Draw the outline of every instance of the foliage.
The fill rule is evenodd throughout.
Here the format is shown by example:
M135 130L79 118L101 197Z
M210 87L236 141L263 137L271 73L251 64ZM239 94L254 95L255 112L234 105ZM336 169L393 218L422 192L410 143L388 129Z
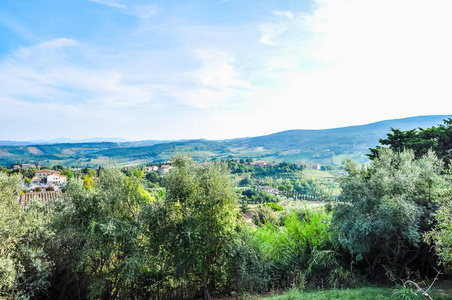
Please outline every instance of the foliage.
M278 220L273 209L271 207L267 206L258 206L256 210L253 212L252 219L253 224L258 225L264 225L268 223L270 223L276 225L278 222Z
M416 157L419 158L426 154L430 148L435 152L437 156L443 160L448 166L451 161L450 151L452 148L452 119L451 118L443 120L444 124L441 124L436 127L435 126L425 129L420 128L404 131L397 129L391 128L391 132L387 134L387 139L380 139L380 143L385 146L389 146L389 148L397 152L400 152L407 149L413 150ZM377 146L376 148L370 149L372 153L368 155L372 160L378 156L378 151L382 146Z
M174 266L177 278L181 279L186 278L190 275L195 277L201 282L204 298L210 298L209 290L215 290L220 288L225 276L222 271L224 265L227 261L226 247L234 236L237 217L235 211L237 204L237 197L232 187L225 164L220 163L210 164L204 167L197 165L189 158L182 156L178 156L173 161L174 168L169 173L164 182L166 190L166 198L161 208L153 214L161 216L157 219L153 218L149 228L152 237L150 246L160 244L163 249L172 250L167 252ZM155 228L155 222L162 224L159 228Z
M277 226L267 222L265 226L259 227L256 232L256 244L260 250L262 258L269 265L268 272L276 286L287 288L292 286L301 287L309 286L314 287L319 286L328 287L341 286L353 284L354 279L352 274L348 271L337 245L331 240L331 234L328 230L330 216L323 211L314 211L308 213L300 220L295 212L285 218L284 226Z
M260 203L260 204L272 202L275 203L279 202L279 198L274 195L265 192L261 190L259 191L248 189L249 190L244 190L242 191L242 195L246 197L246 201L250 203Z
M264 206L268 206L272 208L273 211L283 211L283 207L272 202L267 202L269 203L265 203Z
M240 212L243 214L247 213L250 209L249 205L248 205L247 201L242 201L240 205Z
M44 244L53 233L47 229L47 225L51 212L46 210L43 204L37 200L29 205L26 210L17 205L17 200L16 196L19 191L22 184L22 178L19 176L8 176L4 173L0 173L0 286L0 297L24 299L35 299L46 295L50 284L49 277L52 270L51 263L47 254L44 250Z
M53 278L54 292L79 298L118 298L128 298L137 276L142 266L143 259L142 252L143 237L139 217L140 212L144 204L149 203L153 198L140 187L140 179L135 177L127 178L115 166L109 166L101 172L98 184L86 186L86 181L76 178L69 182L66 189L65 201L56 208L58 214L53 223L56 235L49 247L55 262L56 271Z
M435 216L435 226L430 232L426 233L424 237L426 241L434 245L436 252L440 259L449 270L450 271L452 260L452 200L451 202L452 191L450 186L451 178L451 174L447 173L449 174L446 175L448 179L446 184L444 184L443 193L441 199L440 206Z
M404 285L396 287L393 291L393 299L400 300L423 300L424 298L423 296L415 291L411 288Z
M403 277L409 268L419 269L418 260L433 263L427 246L422 242L421 235L431 229L431 224L440 196L439 192L441 187L443 164L433 153L429 152L421 158L417 159L412 151L395 152L390 149L379 149L378 155L369 166L359 166L349 160L344 169L349 175L339 180L342 191L335 206L331 227L336 241L345 249L365 264L368 274L374 275L375 267L384 265L391 269L398 277Z

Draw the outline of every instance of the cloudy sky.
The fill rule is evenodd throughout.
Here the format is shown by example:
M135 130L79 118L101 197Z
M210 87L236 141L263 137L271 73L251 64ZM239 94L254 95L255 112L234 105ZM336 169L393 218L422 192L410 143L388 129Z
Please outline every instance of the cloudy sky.
M168 1L122 0L38 0L29 1L3 0L0 14L0 140L27 140L65 138L121 137L129 140L202 138L217 139L262 135L289 129L318 129L370 123L375 121L421 115L452 114L452 0L419 1L415 0L181 0Z

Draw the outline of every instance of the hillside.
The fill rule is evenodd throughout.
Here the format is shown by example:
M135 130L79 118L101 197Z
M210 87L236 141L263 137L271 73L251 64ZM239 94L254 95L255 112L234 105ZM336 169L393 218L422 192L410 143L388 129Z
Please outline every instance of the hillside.
M112 159L123 165L137 165L151 162L167 160L177 152L189 152L194 159L201 160L209 160L217 157L222 158L244 158L251 157L268 161L287 161L292 162L303 161L307 163L333 164L338 165L345 159L350 158L362 163L367 161L368 148L376 146L380 138L384 138L389 131L391 127L404 130L413 129L418 127L425 128L441 124L443 120L452 116L442 115L435 116L422 116L400 119L382 121L365 125L319 130L291 130L263 136L219 141L195 140L173 142L152 140L131 142L73 143L26 145L15 146L10 140L10 146L0 146L0 164L5 165L20 162L24 163L32 161L44 164L59 164L79 166L92 165L102 165Z

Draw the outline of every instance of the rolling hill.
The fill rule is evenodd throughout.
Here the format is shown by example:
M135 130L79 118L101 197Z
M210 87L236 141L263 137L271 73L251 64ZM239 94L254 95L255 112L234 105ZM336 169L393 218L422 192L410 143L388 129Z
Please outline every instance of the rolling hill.
M382 121L365 125L319 130L291 130L263 136L216 141L201 140L163 141L110 142L42 144L15 144L9 140L9 146L0 146L0 165L8 165L15 163L38 162L44 165L62 164L76 166L92 166L105 164L112 159L122 165L138 165L151 162L164 161L169 159L177 152L187 152L196 160L210 160L216 158L245 158L249 157L269 161L288 161L292 162L303 161L307 163L333 164L338 165L345 159L350 158L362 163L367 161L368 148L377 146L380 138L384 138L391 128L406 130L420 127L425 128L441 124L444 119L452 117L451 115L437 115L435 116L422 116L400 119Z

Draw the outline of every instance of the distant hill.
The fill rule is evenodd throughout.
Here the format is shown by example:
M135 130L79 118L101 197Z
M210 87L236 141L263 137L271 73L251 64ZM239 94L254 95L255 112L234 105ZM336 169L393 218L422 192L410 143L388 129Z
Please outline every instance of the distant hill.
M32 145L49 144L72 143L88 143L111 142L117 142L115 143L123 142L127 142L127 140L123 138L103 138L99 137L101 138L95 138L75 140L73 139L63 138L48 140L43 140L21 141L0 140L0 146L21 146Z
M452 115L437 115L435 116L420 116L401 119L389 120L363 125L320 130L292 130L256 137L231 139L218 141L198 140L164 141L152 140L129 142L120 142L124 139L117 139L119 142L99 142L40 144L31 145L25 142L2 141L11 143L5 146L0 140L0 164L7 165L17 162L38 162L44 165L62 164L77 166L89 166L102 165L112 159L123 165L138 165L152 162L169 160L176 152L187 152L196 160L210 160L214 158L244 158L251 157L267 161L283 161L328 164L333 164L337 165L347 158L353 159L360 163L367 162L368 148L377 146L380 138L384 138L391 128L406 130L417 128L426 128L443 123L443 119L452 118Z
M378 144L380 138L383 138L389 131L391 127L403 130L407 130L420 127L425 128L437 125L443 123L443 120L452 116L440 115L442 116L423 116L400 119L389 120L363 125L329 129L317 130L292 130L280 132L268 135L237 140L232 142L237 145L245 145L255 147L266 147L276 149L282 149L302 147L307 147L314 148L318 147L325 148L330 148L338 145L348 147L352 146L357 147L372 147Z

